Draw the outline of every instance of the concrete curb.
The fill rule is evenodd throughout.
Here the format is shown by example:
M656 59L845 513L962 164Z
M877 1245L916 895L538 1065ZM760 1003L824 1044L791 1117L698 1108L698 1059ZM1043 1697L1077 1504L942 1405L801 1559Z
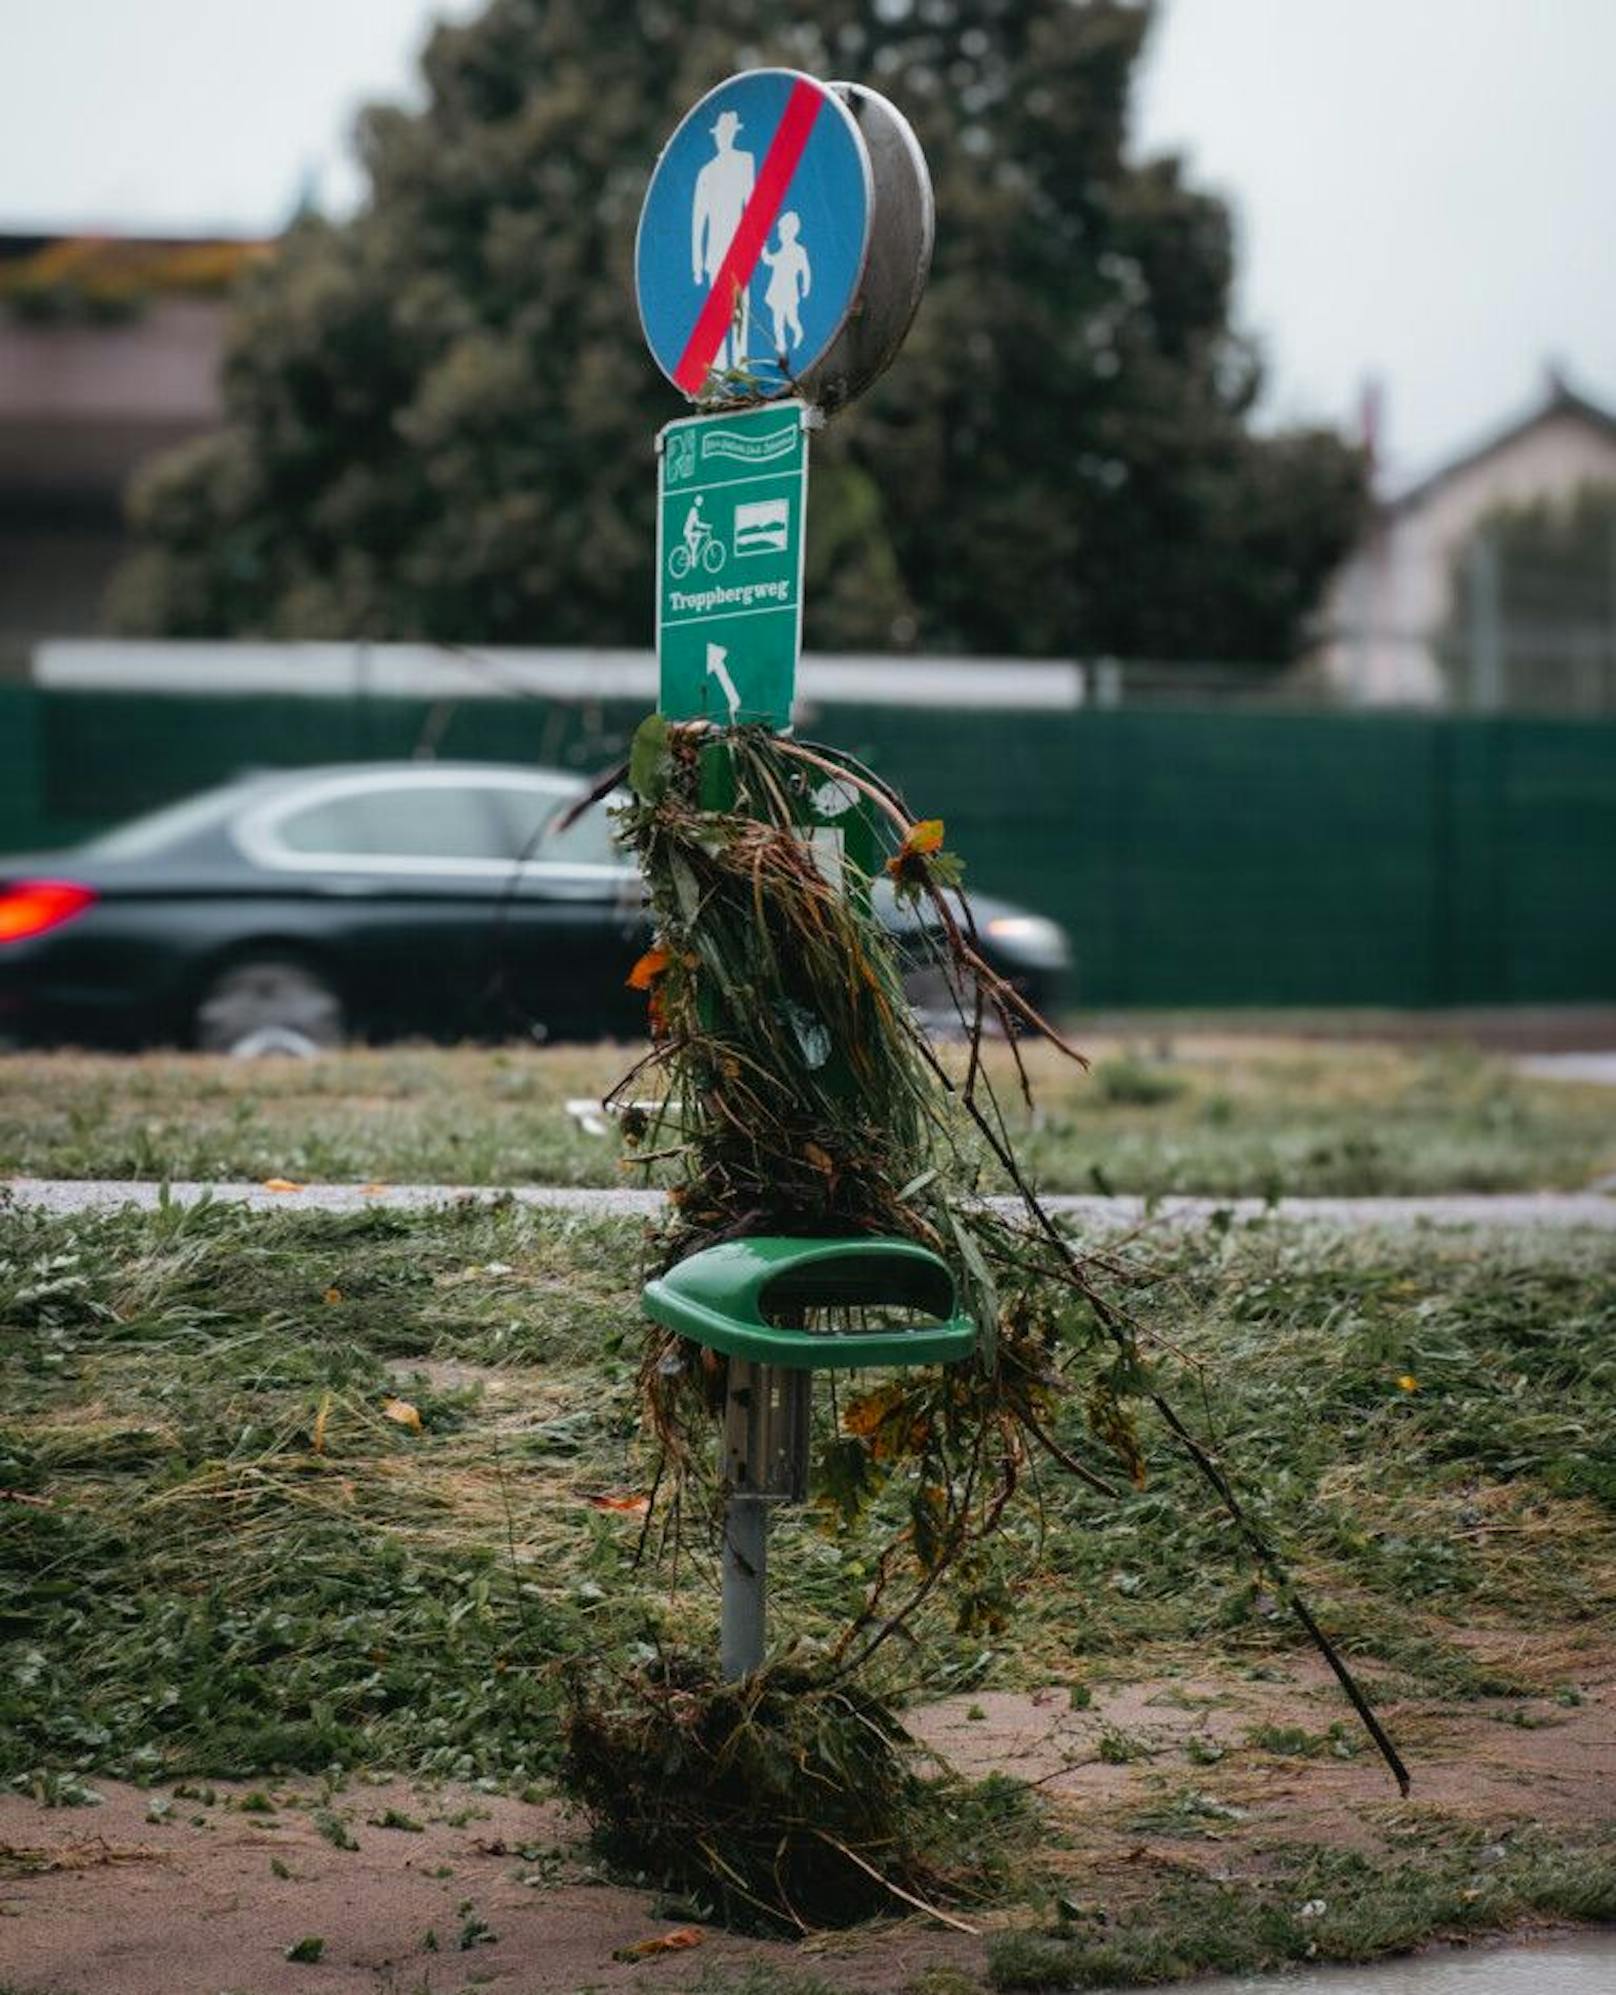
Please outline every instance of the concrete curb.
M1446 1228L1596 1230L1616 1231L1616 1198L1595 1192L1481 1194L1376 1198L1286 1198L1271 1206L1256 1198L1168 1197L1153 1204L1133 1196L1052 1195L1044 1201L1051 1210L1084 1225L1111 1232L1147 1225L1196 1226L1223 1212L1242 1222L1266 1216L1281 1222L1348 1229L1429 1226ZM656 1217L666 1206L661 1192L625 1188L312 1184L281 1191L251 1182L175 1182L165 1188L154 1182L15 1178L0 1184L0 1201L62 1216L129 1209L156 1210L164 1198L183 1207L207 1201L264 1210L353 1214L378 1207L409 1211L433 1210L468 1201L485 1204L508 1199L521 1207L602 1216ZM996 1201L1013 1210L1015 1200Z

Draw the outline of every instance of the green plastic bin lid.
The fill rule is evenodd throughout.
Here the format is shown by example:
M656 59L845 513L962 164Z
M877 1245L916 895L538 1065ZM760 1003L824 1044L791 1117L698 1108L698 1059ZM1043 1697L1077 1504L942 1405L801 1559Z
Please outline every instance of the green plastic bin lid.
M721 1243L691 1255L644 1287L643 1304L651 1319L708 1347L759 1363L810 1369L955 1362L971 1355L977 1345L977 1324L960 1306L955 1281L945 1262L926 1248L905 1240L862 1237L813 1239L759 1236ZM872 1329L796 1328L792 1320L826 1311L872 1308L913 1311L920 1320Z

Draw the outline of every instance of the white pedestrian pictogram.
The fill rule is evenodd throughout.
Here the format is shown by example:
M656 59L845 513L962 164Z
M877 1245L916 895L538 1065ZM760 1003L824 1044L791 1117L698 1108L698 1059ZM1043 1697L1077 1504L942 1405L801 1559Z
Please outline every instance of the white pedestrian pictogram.
M708 642L706 649L706 673L717 679L727 704L730 723L734 724L740 708L740 694L727 668L728 648Z
M721 111L711 130L716 152L697 174L692 214L691 254L693 283L709 289L717 277L754 187L755 167L753 154L736 149L734 140L743 123L736 112ZM751 304L747 285L738 286L731 329L719 346L711 364L718 371L741 366L746 358Z
M811 267L805 246L800 241L800 219L794 211L782 214L778 226L781 247L774 251L764 247L760 256L771 272L764 299L771 313L775 354L781 357L802 344L803 336L799 305L808 298L811 288Z

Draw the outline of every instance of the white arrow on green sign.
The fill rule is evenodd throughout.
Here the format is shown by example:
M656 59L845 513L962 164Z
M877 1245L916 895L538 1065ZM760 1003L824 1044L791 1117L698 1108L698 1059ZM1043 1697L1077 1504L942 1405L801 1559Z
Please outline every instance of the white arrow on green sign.
M660 434L657 640L661 711L672 720L707 718L720 725L755 722L778 728L789 727L801 641L802 585L807 474L806 410L799 401L786 401L684 419L668 424Z

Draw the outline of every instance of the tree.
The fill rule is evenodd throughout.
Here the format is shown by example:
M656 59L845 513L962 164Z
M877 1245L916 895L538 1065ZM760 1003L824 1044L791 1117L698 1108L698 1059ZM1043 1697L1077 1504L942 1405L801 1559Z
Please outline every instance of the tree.
M492 642L645 643L652 613L653 431L683 406L644 353L631 300L633 229L651 161L683 110L725 73L762 61L872 81L916 124L938 185L938 246L929 298L894 370L815 445L807 638L818 646L1281 660L1359 522L1364 480L1359 456L1327 432L1255 437L1246 424L1260 377L1254 353L1228 327L1232 232L1222 204L1186 186L1176 160L1129 164L1124 151L1129 86L1150 11L1114 0L823 0L809 22L778 0L635 1L632 23L580 0L495 0L477 20L436 30L424 54L425 110L371 109L359 128L371 199L349 224L304 219L243 290L226 363L226 429L158 461L136 483L131 506L141 546L118 581L115 611L126 628L185 635L358 636Z
M1449 610L1435 646L1457 703L1462 707L1591 713L1616 712L1616 483L1587 483L1559 496L1494 507L1481 518L1457 549L1450 565Z

